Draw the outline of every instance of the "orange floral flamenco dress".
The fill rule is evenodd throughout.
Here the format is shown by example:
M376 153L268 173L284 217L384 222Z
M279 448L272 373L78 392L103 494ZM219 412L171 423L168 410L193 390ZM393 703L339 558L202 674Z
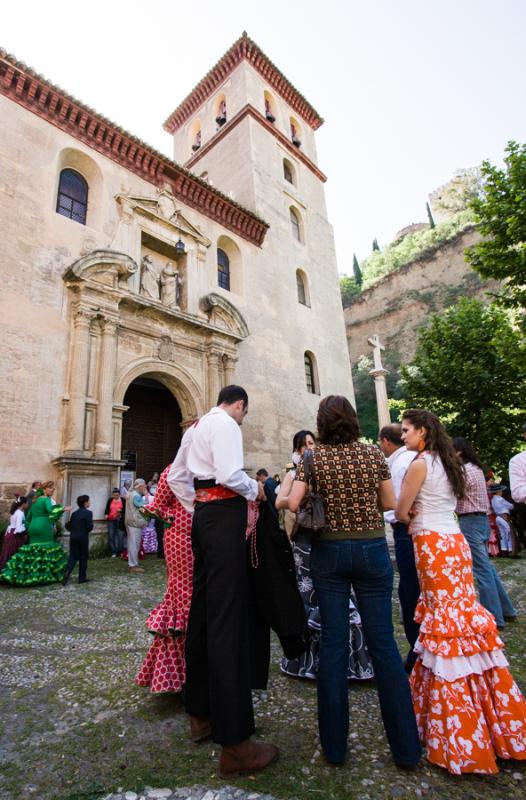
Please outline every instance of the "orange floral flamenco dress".
M410 678L413 701L420 737L427 750L427 760L455 774L470 773L493 774L498 772L496 758L526 760L526 702L510 673L494 618L477 600L472 571L471 551L458 526L454 512L456 501L440 459L427 452L420 455L426 461L427 475L415 503L415 513L411 527L421 594L414 619L420 624L420 633L415 648L418 658Z
M193 554L191 544L192 515L185 509L174 495L167 482L169 466L161 474L153 500L145 509L165 520L173 519L172 524L165 530L164 543L165 558L167 573L167 588L162 602L151 611L146 622L147 630L153 634L154 638L135 680L139 686L150 687L151 693L176 693L182 691L186 677L185 654L185 638L192 593Z

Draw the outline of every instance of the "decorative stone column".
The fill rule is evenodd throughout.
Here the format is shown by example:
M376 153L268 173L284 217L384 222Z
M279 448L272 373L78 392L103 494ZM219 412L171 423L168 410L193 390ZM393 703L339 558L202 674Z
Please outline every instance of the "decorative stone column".
M211 351L207 353L207 373L208 395L208 404L209 408L216 405L217 399L221 386L219 371L220 361L220 354L216 351Z
M377 410L379 429L386 425L390 424L391 420L389 411L387 390L386 385L386 376L388 372L383 366L381 358L381 352L385 350L385 346L381 344L379 336L376 334L368 339L368 343L373 347L374 367L368 374L374 377L377 406Z
M386 376L389 372L383 368L379 370L371 370L369 374L374 377L377 407L378 421L379 429L386 425L390 425L391 421L388 404L388 398L386 384Z
M85 415L85 409L89 364L89 351L90 329L94 314L84 309L78 309L74 318L74 327L71 351L71 370L69 386L69 399L65 431L65 452L83 452Z
M117 351L117 321L110 318L103 318L101 322L102 338L99 367L99 382L98 401L95 434L95 455L111 457L112 453L113 388Z
M237 359L227 355L223 355L223 385L228 386L234 383L234 376L235 366Z

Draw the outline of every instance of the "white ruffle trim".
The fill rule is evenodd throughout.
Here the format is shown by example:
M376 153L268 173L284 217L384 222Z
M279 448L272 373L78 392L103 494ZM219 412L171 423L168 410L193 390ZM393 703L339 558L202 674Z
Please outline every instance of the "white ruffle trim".
M485 671L498 667L508 667L509 663L501 650L489 652L483 652L469 656L446 657L430 653L417 641L413 650L421 657L423 666L431 670L436 676L449 682L474 674L482 675Z

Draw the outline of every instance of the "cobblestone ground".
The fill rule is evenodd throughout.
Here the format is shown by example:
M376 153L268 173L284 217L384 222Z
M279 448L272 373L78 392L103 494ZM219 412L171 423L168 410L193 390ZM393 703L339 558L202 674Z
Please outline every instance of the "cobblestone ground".
M258 736L274 740L282 749L282 760L264 773L229 780L229 786L216 777L217 748L208 743L196 747L189 742L180 697L153 697L132 682L150 640L143 625L148 612L161 598L164 587L164 564L151 555L146 562L144 575L128 576L125 564L115 559L89 562L90 583L20 589L1 588L0 647L0 799L76 800L182 798L197 800L260 800L313 797L326 800L430 797L434 800L524 798L526 791L526 767L515 762L502 764L501 774L493 778L470 777L454 778L424 762L412 774L398 771L391 760L383 732L374 685L354 685L351 692L351 725L349 755L344 768L330 768L322 759L317 738L315 686L282 677L277 669L278 649L273 654L274 665L268 691L256 698ZM517 561L501 561L498 565L523 618L504 632L508 656L521 689L526 690L526 659L522 650L526 626L526 553ZM394 618L400 645L405 649L397 611Z

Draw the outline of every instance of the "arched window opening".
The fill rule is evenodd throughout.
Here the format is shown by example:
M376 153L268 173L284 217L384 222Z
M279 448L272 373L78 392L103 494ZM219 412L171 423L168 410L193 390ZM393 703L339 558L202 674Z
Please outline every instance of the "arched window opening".
M191 148L194 153L200 149L201 145L201 124L200 119L195 119L190 128L189 135L189 140Z
M264 99L265 117L269 122L274 123L276 119L275 105L272 97L269 92L265 91L264 94Z
M304 305L308 305L308 301L306 288L305 279L301 271L297 269L296 274L296 280L297 288L298 302Z
M295 239L299 242L302 242L300 219L298 214L292 206L290 209L290 219L292 234Z
M77 172L71 169L63 169L60 174L56 211L60 214L84 225L86 224L88 193L88 184L84 178Z
M283 173L284 179L293 185L295 185L295 181L294 168L290 162L286 158L283 161Z
M224 95L220 95L216 102L216 115L215 120L218 126L221 127L226 123L227 119L227 112L226 99Z
M317 394L316 376L313 356L307 352L304 355L304 363L306 386L308 392L313 394Z
M218 281L218 286L226 290L230 291L230 262L228 256L222 249L218 248L217 251Z
M294 119L290 118L290 130L291 140L294 145L299 148L301 147L300 130L298 123Z

